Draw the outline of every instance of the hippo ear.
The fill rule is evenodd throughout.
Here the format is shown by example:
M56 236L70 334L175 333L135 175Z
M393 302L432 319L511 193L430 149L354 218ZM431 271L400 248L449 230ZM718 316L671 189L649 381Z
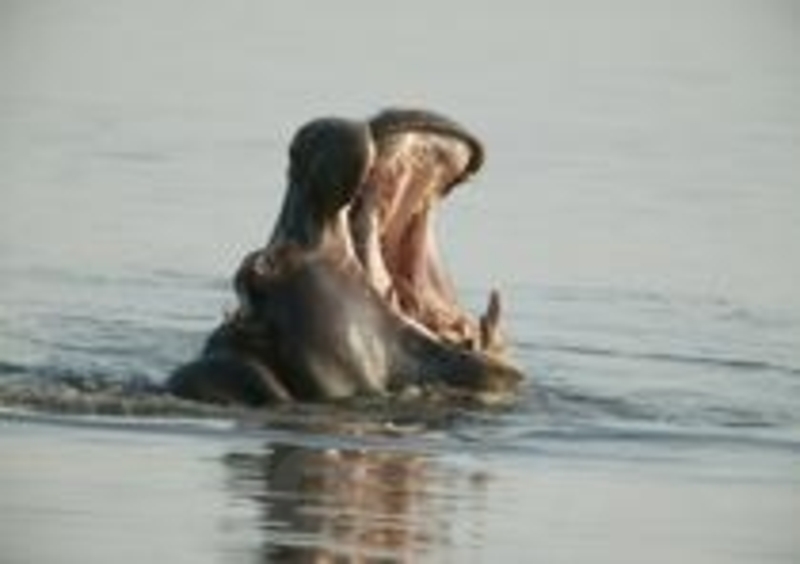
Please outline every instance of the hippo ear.
M314 209L324 214L334 213L351 200L356 190L363 180L372 160L372 143L367 125L363 123L335 118L326 118L313 121L301 128L295 136L290 149L290 181L296 186L304 190Z

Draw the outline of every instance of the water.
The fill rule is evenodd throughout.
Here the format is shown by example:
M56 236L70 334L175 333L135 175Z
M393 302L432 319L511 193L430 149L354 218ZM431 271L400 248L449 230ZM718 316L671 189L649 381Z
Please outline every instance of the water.
M561 562L796 562L800 556L800 262L800 12L792 2L515 2L324 6L306 4L149 2L57 2L0 2L0 534L1 562L221 562L355 560ZM467 304L477 309L494 283L502 292L515 355L531 376L516 406L498 411L461 406L377 405L294 407L256 413L194 406L165 396L157 387L172 367L193 355L233 300L229 279L243 254L264 243L279 209L287 139L303 120L329 113L360 116L396 103L425 105L450 114L473 128L488 146L487 170L445 204L441 228L446 257Z

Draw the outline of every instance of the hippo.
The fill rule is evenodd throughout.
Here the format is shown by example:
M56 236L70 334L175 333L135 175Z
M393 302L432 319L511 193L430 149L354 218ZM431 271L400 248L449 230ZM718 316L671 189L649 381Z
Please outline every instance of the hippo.
M439 390L469 397L513 394L524 375L507 356L506 341L500 328L501 302L498 291L491 291L485 313L473 318L459 304L454 285L441 261L434 234L434 219L439 204L483 166L484 146L460 124L431 110L387 109L365 121L331 117L315 119L299 128L290 144L287 189L273 232L264 247L245 256L232 283L238 298L237 306L208 338L198 358L174 370L166 385L178 397L208 402L260 406L282 401L321 401L360 396L383 396Z

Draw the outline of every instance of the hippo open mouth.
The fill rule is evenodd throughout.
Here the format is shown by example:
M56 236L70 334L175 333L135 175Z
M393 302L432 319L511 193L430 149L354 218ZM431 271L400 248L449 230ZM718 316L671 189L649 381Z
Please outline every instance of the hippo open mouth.
M442 262L435 235L435 219L438 205L451 193L454 187L479 170L483 162L483 148L479 141L452 121L433 113L410 110L387 110L372 119L369 124L375 146L374 161L350 208L349 217L353 247L370 283L397 313L419 329L453 344L497 354L503 347L499 329L500 301L497 291L491 291L486 312L476 321L458 303L455 287Z
M399 391L442 389L478 394L511 392L522 379L522 373L505 359L499 330L500 302L497 292L492 291L486 312L475 320L458 303L455 288L440 260L433 225L438 205L455 187L480 168L483 160L482 145L459 125L430 111L388 110L365 122L338 118L318 118L301 127L290 144L288 182L284 202L268 245L245 256L233 280L240 304L208 338L199 358L176 369L166 385L174 394L191 399L261 405L276 401L343 398L361 394L380 395Z

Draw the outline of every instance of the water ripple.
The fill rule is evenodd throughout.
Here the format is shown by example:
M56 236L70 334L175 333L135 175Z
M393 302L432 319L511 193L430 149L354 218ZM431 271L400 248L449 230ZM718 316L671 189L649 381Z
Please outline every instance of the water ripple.
M523 350L554 352L586 356L601 357L695 365L705 365L744 371L753 371L758 372L765 371L781 373L790 376L800 376L800 368L761 360L741 358L709 356L687 353L634 351L586 345L548 344L525 342L519 342L514 345Z

